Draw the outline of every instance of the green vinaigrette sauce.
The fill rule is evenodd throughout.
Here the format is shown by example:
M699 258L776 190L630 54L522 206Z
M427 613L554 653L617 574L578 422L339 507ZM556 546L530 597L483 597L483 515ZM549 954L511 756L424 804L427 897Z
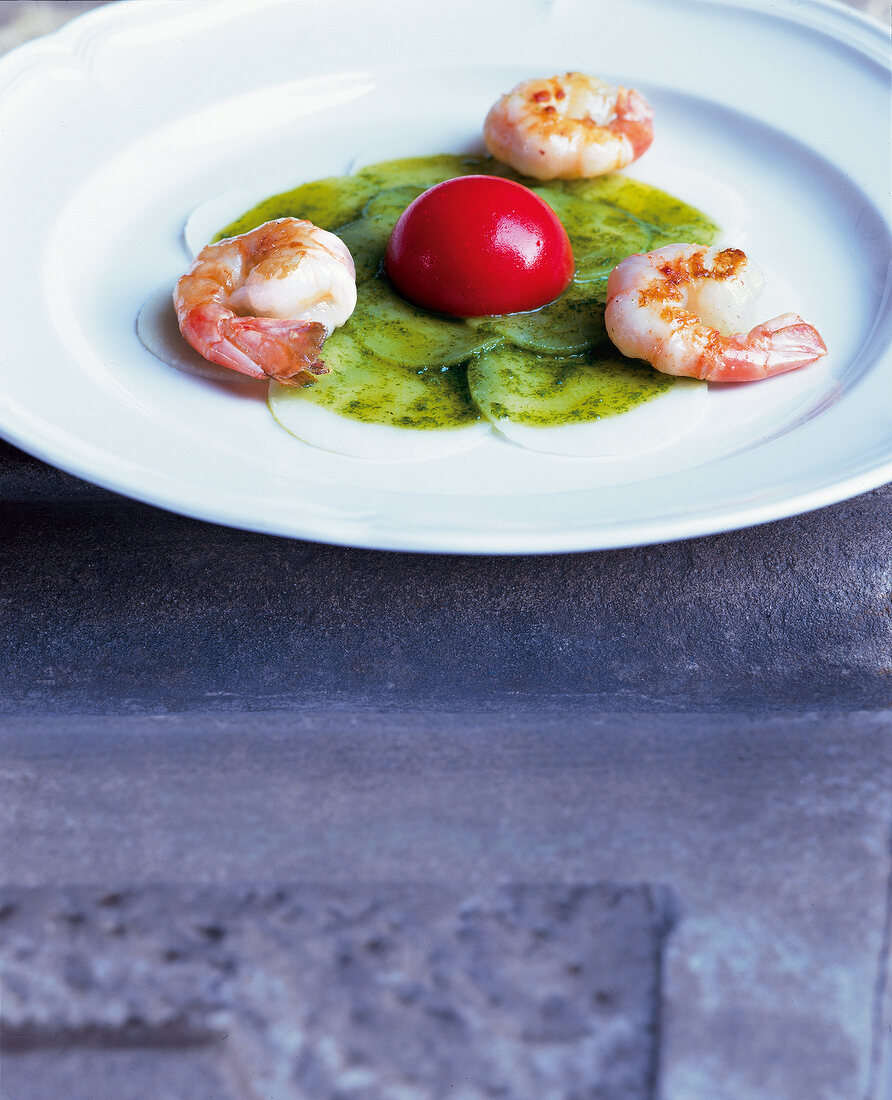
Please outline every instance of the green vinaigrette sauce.
M265 200L222 229L216 239L249 231L265 221L288 216L303 218L337 234L351 251L356 267L358 301L350 320L327 339L321 357L331 371L309 386L289 393L355 420L414 429L446 429L466 426L484 417L496 425L506 419L536 428L588 422L626 412L680 384L677 380L621 356L607 339L604 323L607 279L612 268L629 255L677 242L712 244L719 229L705 214L663 191L619 174L578 181L539 181L525 178L492 158L440 155L383 162L364 168L355 175L316 180ZM530 313L462 320L443 317L411 305L392 291L381 266L394 223L413 199L436 183L466 174L488 174L513 178L539 194L559 216L571 241L576 267L572 283L558 300ZM290 396L274 383L278 398Z

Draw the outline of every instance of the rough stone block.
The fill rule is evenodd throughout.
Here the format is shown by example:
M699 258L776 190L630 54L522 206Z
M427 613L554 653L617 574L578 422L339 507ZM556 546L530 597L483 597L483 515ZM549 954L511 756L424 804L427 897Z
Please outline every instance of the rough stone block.
M3 889L0 893L0 947L4 985L3 1022L5 1086L16 1100L46 1100L42 1086L81 1065L84 1071L67 1083L66 1100L123 1100L116 1081L131 1057L136 1075L159 1075L154 1098L192 1078L225 1100L440 1100L483 1100L494 1097L552 1100L651 1100L655 1078L661 952L671 918L666 893L644 886L519 886L483 889L473 894L436 886L304 887L235 890L154 888L131 891Z
M23 718L0 721L0 879L34 886L63 883L215 883L226 893L242 882L433 882L451 884L444 895L460 899L492 882L636 882L664 884L677 901L679 916L664 951L659 1100L879 1100L891 1016L882 1002L888 964L889 829L892 782L892 714L746 718L717 715L346 714L328 711L321 714L273 714Z

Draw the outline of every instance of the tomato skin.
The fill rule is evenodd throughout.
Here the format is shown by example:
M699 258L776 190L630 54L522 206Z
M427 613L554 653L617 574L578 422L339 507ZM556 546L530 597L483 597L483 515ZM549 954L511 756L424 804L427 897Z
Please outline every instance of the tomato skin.
M384 262L386 274L397 292L413 303L433 311L459 317L489 316L534 310L556 299L570 283L575 269L572 249L563 225L543 199L522 185L499 177L474 175L455 178L436 185L417 197L402 214L391 235Z

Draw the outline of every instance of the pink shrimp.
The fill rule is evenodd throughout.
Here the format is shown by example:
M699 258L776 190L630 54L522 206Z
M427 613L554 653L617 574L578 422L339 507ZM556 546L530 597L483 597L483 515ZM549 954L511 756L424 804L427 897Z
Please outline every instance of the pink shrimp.
M328 370L318 358L323 343L332 330L347 321L356 304L355 270L348 248L334 235L300 219L284 218L263 225L247 233L206 246L176 286L174 302L182 335L199 353L212 362L258 378L271 378L288 385L302 385Z
M644 360L663 373L716 382L750 382L803 367L828 353L819 332L796 314L786 313L744 332L734 333L734 327L742 322L762 284L762 276L739 248L709 249L704 246L677 244L629 257L610 272L605 320L608 335L623 356Z
M524 174L541 180L590 178L622 168L641 156L651 145L653 138L653 112L643 97L635 90L611 86L598 78L575 72L561 76L527 81L518 85L491 108L484 123L484 140L491 154Z

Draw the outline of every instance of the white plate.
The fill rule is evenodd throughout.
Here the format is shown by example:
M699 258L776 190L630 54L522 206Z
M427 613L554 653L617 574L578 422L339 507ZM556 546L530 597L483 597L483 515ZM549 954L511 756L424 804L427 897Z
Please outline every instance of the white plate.
M627 546L710 533L782 517L836 501L892 479L892 319L889 306L889 64L884 29L847 9L819 0L726 2L694 0L440 0L216 1L159 0L111 5L7 56L0 64L0 193L5 261L0 434L34 455L99 484L181 513L238 527L356 546L425 551L544 552ZM267 193L378 158L473 148L488 105L518 79L577 68L640 87L656 109L657 139L631 172L711 212L768 273L764 314L793 310L820 327L831 353L817 366L754 386L713 391L708 421L692 435L671 447L623 461L568 459L524 451L495 437L460 455L420 463L367 463L304 446L282 430L267 412L262 387L196 377L164 366L139 344L134 323L142 303L184 269L183 226L191 212L212 198L236 212Z

